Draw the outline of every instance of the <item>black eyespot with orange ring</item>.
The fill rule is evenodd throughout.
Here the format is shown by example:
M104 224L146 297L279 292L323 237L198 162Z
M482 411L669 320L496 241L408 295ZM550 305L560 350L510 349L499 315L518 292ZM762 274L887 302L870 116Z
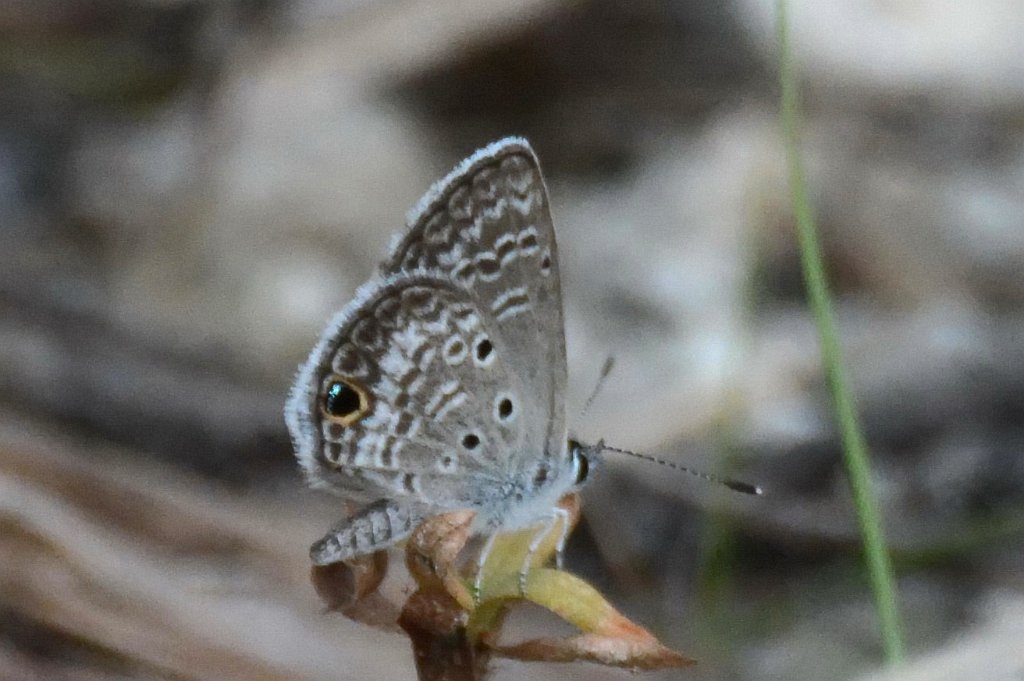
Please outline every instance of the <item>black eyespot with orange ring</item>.
M342 426L350 426L370 412L371 406L370 394L359 382L353 379L336 376L332 376L325 383L325 387L321 396L320 406L322 415L327 419Z

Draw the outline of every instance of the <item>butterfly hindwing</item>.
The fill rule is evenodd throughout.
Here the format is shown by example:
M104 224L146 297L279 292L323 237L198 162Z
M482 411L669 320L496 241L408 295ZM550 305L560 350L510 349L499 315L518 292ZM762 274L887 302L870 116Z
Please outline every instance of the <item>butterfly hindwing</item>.
M306 389L293 392L288 414L303 437L297 439L300 461L312 480L365 500L412 497L433 511L474 505L480 489L489 489L506 476L507 453L524 447L527 422L518 412L523 406L521 381L509 371L505 345L493 338L493 320L478 311L476 301L462 288L435 273L398 274L369 284L338 316L303 370ZM348 415L330 413L332 391L349 392Z

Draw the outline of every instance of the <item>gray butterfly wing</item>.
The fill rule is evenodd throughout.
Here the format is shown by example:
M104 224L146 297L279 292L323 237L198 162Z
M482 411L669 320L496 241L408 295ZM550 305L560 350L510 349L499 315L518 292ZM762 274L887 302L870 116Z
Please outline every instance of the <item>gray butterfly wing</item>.
M354 500L400 499L426 513L480 506L498 486L511 479L506 453L528 446L526 413L519 413L528 399L524 384L509 371L508 344L496 337L493 318L480 310L471 295L448 278L432 273L421 271L390 276L367 284L330 324L298 376L286 412L299 460L312 483L339 491Z
M495 334L510 357L508 365L528 391L525 412L531 423L525 448L508 451L511 467L525 469L540 461L555 468L565 463L566 430L563 400L567 378L563 314L556 243L545 184L534 152L524 138L506 138L474 153L426 194L410 218L410 229L399 237L381 268L385 275L419 268L441 271L467 290L497 326Z

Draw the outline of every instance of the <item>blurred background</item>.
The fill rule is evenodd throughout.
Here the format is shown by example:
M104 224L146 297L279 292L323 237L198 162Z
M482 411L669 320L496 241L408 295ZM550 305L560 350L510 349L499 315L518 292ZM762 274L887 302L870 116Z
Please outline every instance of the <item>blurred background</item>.
M611 457L584 494L584 520L570 542L567 566L595 583L621 610L700 663L693 669L644 675L651 679L1023 679L1024 675L1024 45L1024 12L1016 0L792 3L792 34L805 100L805 160L834 288L839 326L874 465L873 472L898 575L911 663L887 675L852 506L801 278L780 141L773 2L666 0L7 0L0 8L0 677L8 679L410 679L413 667L407 640L324 613L308 581L308 546L343 514L339 501L304 489L280 413L293 374L327 319L368 277L419 196L465 154L508 133L528 136L543 162L560 242L571 381L568 411L574 433L760 484L768 494L751 500L658 466ZM593 666L498 663L494 679L627 679L627 672ZM590 412L580 410L607 355L618 364Z

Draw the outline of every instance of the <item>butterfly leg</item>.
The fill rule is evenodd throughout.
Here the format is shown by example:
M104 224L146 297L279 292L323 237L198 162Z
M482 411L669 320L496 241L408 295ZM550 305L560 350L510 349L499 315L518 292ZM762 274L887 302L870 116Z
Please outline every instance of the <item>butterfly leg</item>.
M408 537L421 519L408 507L390 500L383 499L368 505L340 523L310 548L310 556L315 565L325 565L338 562L386 548Z
M478 556L477 560L476 573L473 588L473 594L474 602L479 603L482 586L482 581L484 572L483 567L492 549L496 537L496 533L492 533L488 537Z
M562 555L569 531L569 513L561 507L556 507L552 509L547 522L540 531L536 533L528 548L519 576L520 595L526 596L527 579L533 557L542 543L561 519L561 529L555 549L556 561L556 567L561 570L562 562Z
M559 506L552 509L556 519L561 518L561 529L555 552L555 561L556 569L561 570L563 567L563 557L565 546L570 530L570 515L568 511Z

